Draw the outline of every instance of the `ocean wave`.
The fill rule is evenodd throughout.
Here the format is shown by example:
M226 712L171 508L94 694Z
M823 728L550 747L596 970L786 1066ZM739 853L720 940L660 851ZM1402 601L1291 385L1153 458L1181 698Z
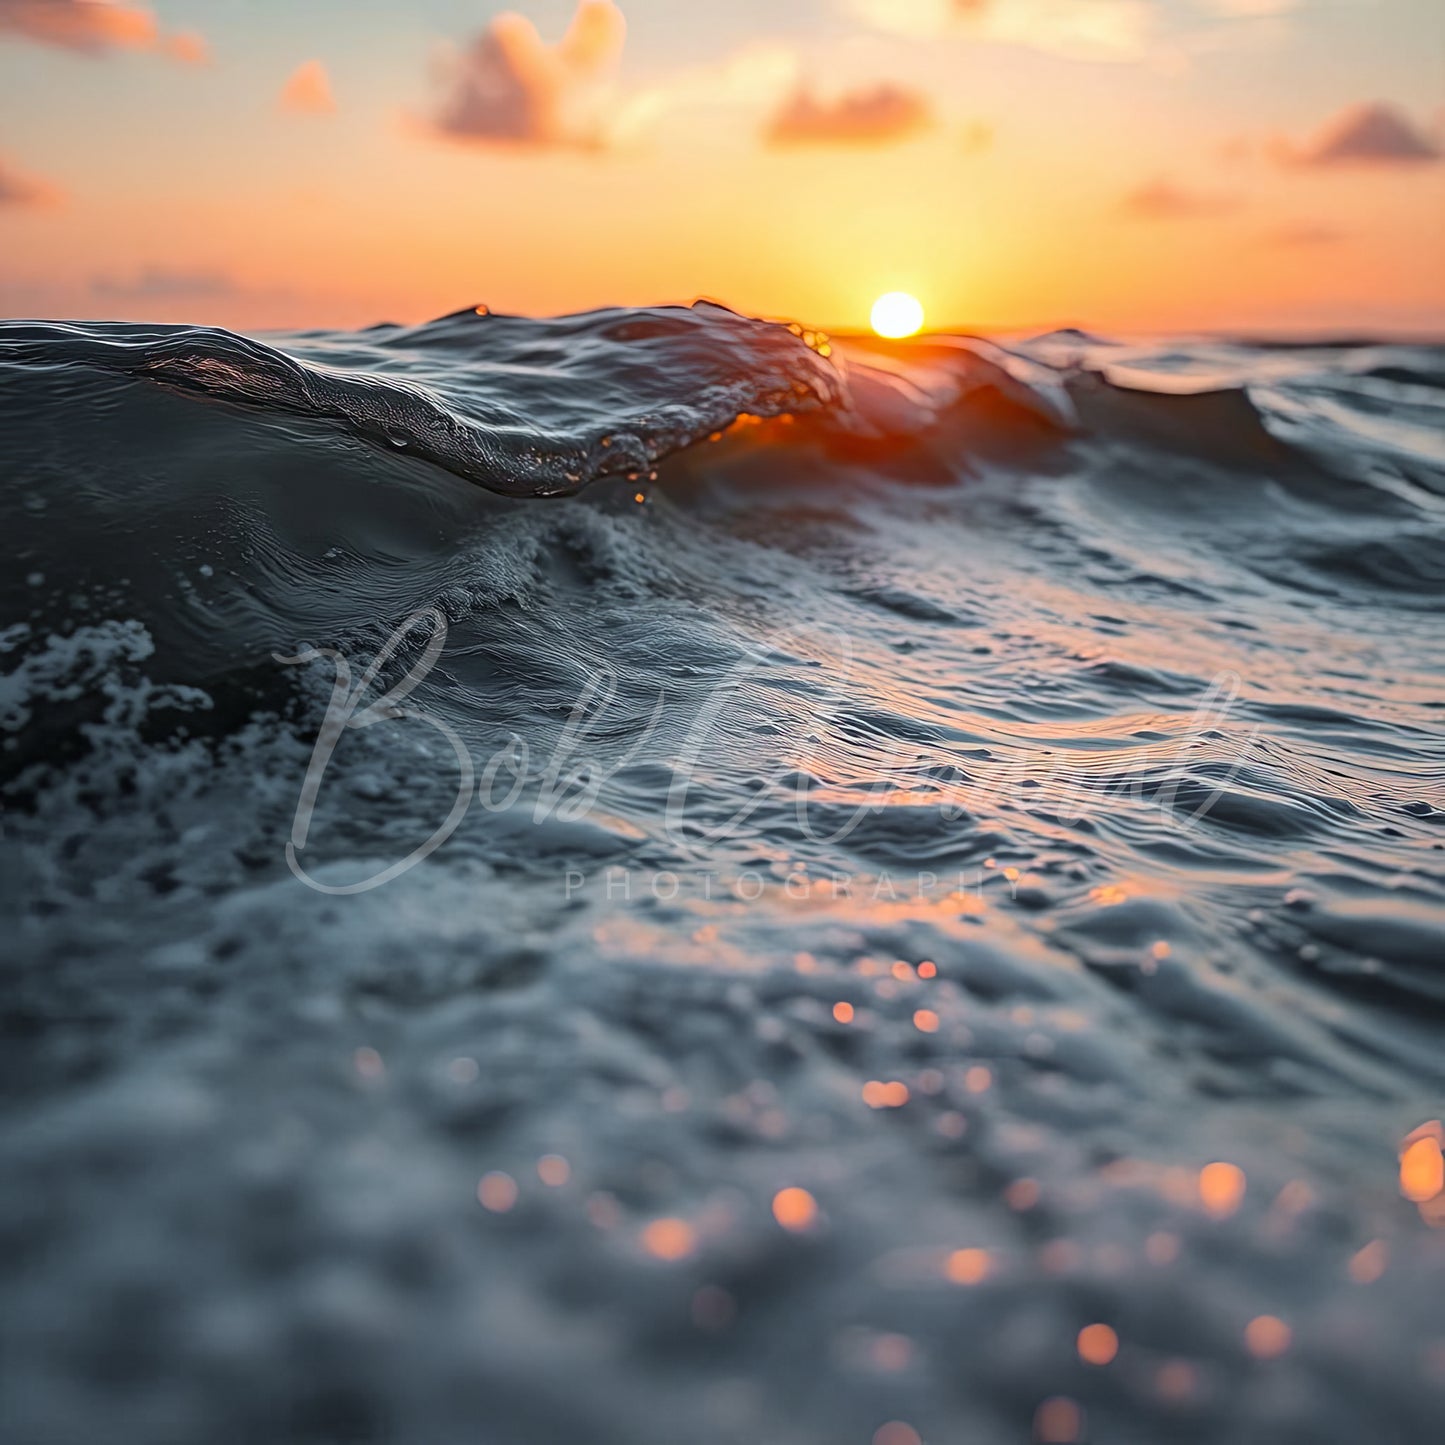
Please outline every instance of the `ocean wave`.
M1029 1438L1038 1399L1068 1393L1100 1438L1427 1439L1440 1380L1438 1202L1401 1200L1401 1148L1438 1118L1445 888L1441 498L1430 389L1380 373L1439 369L1438 347L1274 347L1216 340L930 337L897 345L751 320L705 305L536 321L464 312L416 327L247 339L198 327L0 324L0 767L8 934L0 1024L0 1233L10 1247L1 1335L22 1431L128 1440L466 1438L669 1440L862 1439L905 1412L923 1438ZM1077 1331L1107 1319L1122 1339L1118 1370L1082 1365ZM1246 1328L1267 1316L1295 1331L1283 1358L1246 1360ZM774 1202L806 1188L818 1211L806 1231L784 1229ZM335 725L339 677L354 686L376 666L347 728ZM367 886L420 849L461 810L441 845L381 888Z
M1127 363L1130 385L1109 378L1094 362L1118 348L1084 336L1055 334L1006 349L979 338L932 337L900 345L751 320L707 302L690 307L606 311L542 322L467 309L411 329L385 326L347 335L310 333L266 342L207 327L0 322L0 361L15 386L34 373L65 374L83 406L86 374L123 375L267 412L331 422L385 449L430 462L501 495L537 498L570 494L609 477L639 481L668 457L749 421L795 420L855 454L943 433L954 448L986 455L1019 432L1058 442L1079 430L1232 465L1281 463L1288 451L1242 385L1178 389L1169 357L1154 357L1156 386L1137 385L1138 362Z

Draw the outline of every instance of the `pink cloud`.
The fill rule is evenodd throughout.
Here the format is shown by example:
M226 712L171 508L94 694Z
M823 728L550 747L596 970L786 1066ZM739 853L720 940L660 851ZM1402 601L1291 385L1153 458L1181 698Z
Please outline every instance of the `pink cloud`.
M1203 218L1226 214L1238 208L1240 202L1235 197L1216 193L1191 191L1161 177L1140 187L1124 197L1120 208L1124 214L1136 219L1157 220Z
M1338 244L1347 239L1347 233L1327 224L1307 221L1285 223L1267 234L1265 240L1272 245L1290 248L1311 248Z
M1381 103L1362 103L1345 109L1323 128L1313 140L1298 148L1285 144L1279 149L1282 158L1295 164L1308 166L1428 164L1441 161L1441 148L1406 115L1397 109Z
M0 0L0 35L6 34L88 55L99 55L118 50L160 51L185 64L205 64L209 56L204 38L192 30L163 38L154 14L148 7L117 0Z
M468 142L560 147L597 148L607 144L611 109L611 81L625 45L626 21L612 0L582 0L564 37L553 46L543 42L531 20L511 12L497 16L483 32L445 67L445 94L434 118L434 130L450 138Z
M88 53L98 53L113 49L148 49L156 44L159 32L153 13L147 8L111 0L0 0L0 32L7 31L38 42Z
M1160 8L1155 0L846 0L847 8L863 22L881 31L922 39L951 34L961 34L983 43L1015 45L1070 58L1094 61L1135 62L1146 59L1161 22Z
M134 276L124 279L108 276L95 277L90 288L95 295L109 298L158 300L195 297L225 297L237 295L240 289L228 274L214 271L189 271L153 266L144 269Z
M202 35L195 31L177 32L166 39L162 47L168 55L180 63L201 66L209 64L211 58L208 44Z
M773 146L812 144L877 144L903 140L934 124L931 107L924 96L891 83L882 83L870 89L849 92L831 101L818 101L805 86L796 90L767 123L766 139Z
M295 70L282 88L278 101L280 108L290 113L312 115L324 115L334 113L337 108L327 70L320 60L312 60L304 63Z
M0 206L12 206L21 208L42 209L54 208L63 202L63 194L60 189L45 179L25 173L7 162L4 158L0 156Z

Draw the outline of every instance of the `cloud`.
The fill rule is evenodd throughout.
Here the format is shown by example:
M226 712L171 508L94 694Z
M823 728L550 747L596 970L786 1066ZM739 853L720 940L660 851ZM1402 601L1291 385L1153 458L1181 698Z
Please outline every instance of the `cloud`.
M707 63L677 69L657 84L629 95L615 109L608 130L609 143L620 149L635 145L662 126L712 111L753 112L760 127L800 85L800 68L797 56L790 47L774 42L754 43L739 51ZM730 130L744 131L747 127L729 125Z
M209 64L211 58L208 44L202 35L195 31L184 31L173 34L164 41L162 47L170 57L184 64L203 66Z
M868 89L849 92L831 101L819 102L805 86L796 89L773 115L764 133L769 144L780 147L813 144L880 144L903 140L931 126L935 120L928 100L916 92L885 82Z
M1347 233L1327 224L1307 221L1297 221L1286 223L1267 233L1263 239L1270 245L1289 248L1312 248L1338 244L1347 239Z
M1233 19L1241 18L1246 19L1279 16L1299 9L1304 0L1204 0L1204 8L1222 17Z
M0 157L0 207L9 206L34 209L51 209L63 202L63 193L49 181L26 173L14 167Z
M300 65L290 76L280 92L278 104L282 110L293 114L324 115L334 113L337 108L327 70L320 60L310 60Z
M466 50L450 57L444 68L445 93L432 124L437 133L464 142L596 149L608 144L614 98L612 81L624 47L627 22L612 0L582 0L564 37L555 46L544 43L531 21L513 12L497 16Z
M112 0L0 0L0 32L11 32L37 42L88 53L98 53L113 49L150 49L157 43L159 32L155 17L149 9Z
M876 29L920 38L952 32L985 42L1019 45L1073 59L1099 61L1136 61L1145 58L1159 19L1151 0L845 0L854 15Z
M233 279L221 272L173 270L162 266L151 266L128 278L98 276L91 281L91 290L95 295L114 299L149 300L232 297L238 294L240 289Z
M209 58L205 40L193 30L163 38L153 12L148 7L117 0L0 0L0 35L6 34L92 56L119 50L160 51L185 64L204 64Z
M313 291L304 298L288 287L246 281L221 269L152 263L127 272L94 275L63 303L70 308L103 309L110 314L157 320L217 321L248 326L291 326L306 312L314 317L319 295ZM347 306L355 314L358 307L333 295L330 299Z
M1329 122L1315 138L1300 148L1286 142L1277 148L1282 159L1301 166L1386 165L1428 164L1441 161L1441 148L1407 116L1395 108L1379 103L1362 103L1346 109Z
M1134 219L1147 220L1162 220L1204 218L1222 215L1238 209L1239 201L1234 197L1215 193L1190 191L1162 177L1143 185L1126 196L1120 206L1122 213Z

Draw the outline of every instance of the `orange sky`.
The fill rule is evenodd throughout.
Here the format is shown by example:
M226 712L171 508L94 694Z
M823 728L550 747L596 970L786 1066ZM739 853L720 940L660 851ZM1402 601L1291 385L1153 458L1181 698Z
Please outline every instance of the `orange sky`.
M478 301L526 313L715 296L741 309L840 327L862 324L880 291L907 289L925 301L931 324L986 328L1072 323L1107 329L1445 330L1445 14L1433 0L805 0L786 8L745 0L724 14L662 0L584 1L540 0L521 18L466 0L392 6L172 3L0 0L0 313L197 320L250 328L420 319Z

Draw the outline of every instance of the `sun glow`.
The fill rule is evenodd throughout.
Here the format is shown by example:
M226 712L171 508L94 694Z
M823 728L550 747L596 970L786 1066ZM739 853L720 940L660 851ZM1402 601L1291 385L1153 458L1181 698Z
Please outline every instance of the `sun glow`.
M879 336L890 339L899 339L914 335L922 329L924 322L924 311L919 301L911 295L901 292L890 292L878 298L871 311L871 326Z

